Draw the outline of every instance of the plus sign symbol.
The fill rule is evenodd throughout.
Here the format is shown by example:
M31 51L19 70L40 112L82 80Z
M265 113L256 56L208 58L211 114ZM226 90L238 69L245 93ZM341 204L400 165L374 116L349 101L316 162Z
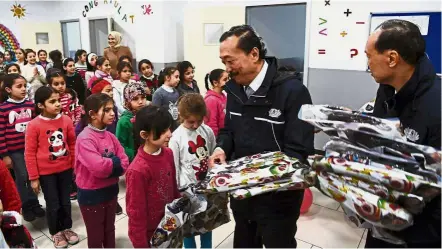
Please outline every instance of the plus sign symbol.
M347 18L351 13L352 15L352 13L348 8L346 12L343 13L346 14Z
M349 33L347 33L344 31L343 31L339 34L343 37L344 37Z
M147 15L145 14L149 15L153 14L151 7L151 5L149 4L147 5L142 5L141 7L143 10L143 15Z

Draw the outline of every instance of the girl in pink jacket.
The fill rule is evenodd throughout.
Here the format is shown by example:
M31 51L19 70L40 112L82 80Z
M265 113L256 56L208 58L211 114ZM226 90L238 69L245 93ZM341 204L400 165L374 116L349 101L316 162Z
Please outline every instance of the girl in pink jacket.
M226 106L227 98L223 91L224 86L228 80L228 75L226 71L222 69L215 69L206 75L205 80L205 84L207 91L204 99L206 104L208 113L204 120L205 124L209 126L213 131L216 137L218 134L220 129L224 127L225 110ZM213 86L211 91L209 85Z

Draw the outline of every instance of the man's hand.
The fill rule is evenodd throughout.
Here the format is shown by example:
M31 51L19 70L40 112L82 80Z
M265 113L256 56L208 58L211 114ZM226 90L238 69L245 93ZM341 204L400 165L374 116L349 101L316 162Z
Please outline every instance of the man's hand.
M3 161L7 168L10 169L12 168L12 160L9 156L5 156L3 159Z
M38 195L40 191L40 183L38 179L34 180L31 181L31 186L35 194Z
M209 158L209 168L212 168L215 164L219 163L221 164L225 164L226 162L226 156L224 150L223 151L220 147L216 148L213 154Z

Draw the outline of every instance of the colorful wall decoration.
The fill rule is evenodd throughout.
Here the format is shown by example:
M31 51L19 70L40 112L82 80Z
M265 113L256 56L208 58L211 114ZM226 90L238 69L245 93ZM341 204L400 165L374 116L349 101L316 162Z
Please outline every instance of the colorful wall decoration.
M114 0L105 0L101 1L95 0L93 0L88 2L88 3L84 5L84 10L82 11L82 15L83 17L87 17L87 13L93 9L93 8L97 8L100 6L113 5L118 14L121 18L121 20L127 23L128 21L133 24L134 22L135 15L122 12L122 6L120 1Z
M20 4L16 4L18 3L14 4L11 8L11 12L13 13L13 17L15 17L19 19L21 19L25 17L26 13L26 9Z
M0 24L0 46L6 51L14 51L19 48L20 48L20 45L17 39L13 33L5 26L2 24Z

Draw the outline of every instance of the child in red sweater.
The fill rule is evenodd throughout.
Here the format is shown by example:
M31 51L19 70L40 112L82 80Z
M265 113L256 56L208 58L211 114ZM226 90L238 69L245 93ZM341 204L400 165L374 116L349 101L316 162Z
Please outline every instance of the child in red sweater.
M176 175L172 151L163 145L168 143L171 136L170 128L173 121L171 116L167 110L154 106L145 106L136 115L134 127L136 134L140 134L139 140L143 141L144 145L140 146L137 154L127 170L126 177L127 190L126 191L126 206L129 219L129 237L132 243L135 248L146 248L150 247L150 240L156 228L164 215L164 209L167 204L180 197L175 177Z
M215 69L205 76L205 84L207 91L204 100L206 104L207 108L208 114L204 119L205 124L209 126L213 131L216 137L220 130L220 129L224 127L224 121L226 113L225 113L227 98L223 91L224 86L228 79L228 75L226 71L222 69ZM213 86L211 91L209 85Z
M81 118L82 108L79 104L77 96L77 92L71 88L67 88L66 79L65 75L61 71L57 69L50 69L47 74L47 81L50 86L56 90L60 95L61 109L61 113L68 116L72 121L75 126L79 122Z
M75 137L74 128L71 119L67 116L60 114L61 106L59 93L51 87L43 86L38 89L35 94L35 99L37 114L41 114L28 124L27 133L25 140L25 160L32 188L36 194L39 194L41 185L46 203L47 213L47 220L49 231L52 237L55 248L63 248L78 243L79 239L78 235L71 230L72 224L70 195L75 149Z

